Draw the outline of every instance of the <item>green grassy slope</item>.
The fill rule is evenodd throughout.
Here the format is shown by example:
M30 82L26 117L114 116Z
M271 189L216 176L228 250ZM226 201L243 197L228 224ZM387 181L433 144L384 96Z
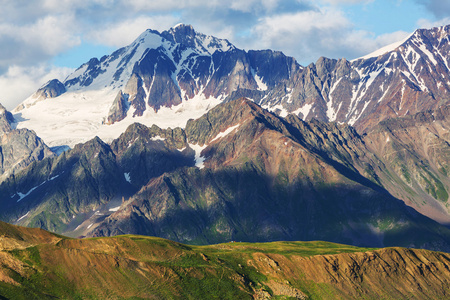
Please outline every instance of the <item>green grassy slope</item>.
M13 299L206 299L348 299L356 298L380 299L413 297L411 299L443 299L450 288L450 255L437 252L399 248L369 249L317 241L313 242L231 243L206 246L189 246L159 238L130 235L105 238L79 239L66 238L41 231L31 239L27 232L34 230L2 223L0 235L0 282L0 298ZM4 248L5 238L14 231L13 239L22 240L22 244L15 248L10 245Z

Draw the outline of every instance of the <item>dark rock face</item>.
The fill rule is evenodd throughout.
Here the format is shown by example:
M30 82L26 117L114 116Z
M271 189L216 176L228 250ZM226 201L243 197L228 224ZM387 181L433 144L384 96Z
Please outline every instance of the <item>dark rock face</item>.
M78 85L82 87L86 87L90 85L97 76L105 72L101 67L100 61L96 58L93 58L86 63L81 66L77 71L81 69L85 69L83 75L77 78L71 79L64 82L65 87L70 88L71 86Z
M45 85L45 86L38 90L36 96L44 98L42 99L49 98L53 98L58 96L66 92L66 89L64 85L59 80L55 79L50 81Z
M128 103L126 98L122 92L123 91L119 91L110 109L109 114L107 118L106 124L112 124L119 121L123 120L126 116L128 109Z
M34 132L26 129L14 129L10 126L14 121L14 116L0 104L0 182L31 164L32 162L41 160L46 157L49 157L54 155L48 147L44 143Z
M66 88L64 84L62 83L57 79L54 79L48 82L31 96L33 102L29 103L23 103L14 110L19 111L27 107L28 106L33 105L38 102L49 98L53 98L57 97L66 92Z
M1 204L3 208L2 216L9 216L9 222L14 222L18 219L17 214L25 215L26 211L33 211L26 220L26 224L32 227L39 227L60 232L66 224L70 222L75 215L91 212L102 203L110 201L123 187L121 183L123 176L115 162L115 154L111 151L110 147L99 139L96 138L84 144L78 144L71 150L64 152L57 157L48 158L35 163L16 175L5 180L0 187L3 196Z
M6 109L1 103L0 106L0 134L3 134L7 132L11 131L11 123L15 122L14 121L14 118L12 114L8 111Z
M269 108L275 105L282 105L288 112L307 107L307 114L302 117L308 120L314 118L327 122L333 121L344 122L356 127L361 132L368 131L383 120L400 116L411 115L426 110L435 109L448 102L450 88L449 83L450 74L448 66L450 62L450 58L447 54L450 47L449 37L450 31L450 26L446 26L429 30L418 30L402 44L388 52L379 56L356 60L350 62L344 59L338 60L323 58L294 75L287 85L288 89L280 86L270 91L265 99L259 103ZM286 90L291 94L287 97Z

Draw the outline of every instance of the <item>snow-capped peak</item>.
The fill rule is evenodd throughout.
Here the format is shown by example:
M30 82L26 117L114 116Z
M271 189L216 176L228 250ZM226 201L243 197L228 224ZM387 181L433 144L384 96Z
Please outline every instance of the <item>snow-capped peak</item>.
M373 52L361 57L355 59L350 62L353 62L362 59L367 59L380 56L386 53L393 51L399 47L411 38L417 32L413 32L413 33L409 35L405 38L401 40L388 45L381 48Z
M61 85L66 88L62 94L43 98L56 98L51 101L42 101L38 103L34 98L32 103L25 102L19 107L26 121L19 123L18 128L27 126L34 129L52 146L67 145L72 146L78 142L82 142L97 135L106 140L117 137L128 125L137 121L150 125L157 123L165 127L183 126L188 119L202 115L205 111L220 103L229 93L225 86L217 90L213 87L205 93L206 87L210 82L215 70L212 56L216 51L225 52L234 49L233 45L226 40L196 32L191 25L180 24L166 31L160 32L148 29L129 45L99 59L93 58L78 68ZM47 121L42 120L45 114ZM116 98L120 95L125 98ZM162 117L157 119L156 114ZM119 121L123 124L114 124Z
M175 28L186 26L184 23L180 23L176 24L176 25L171 28L173 29L177 29Z

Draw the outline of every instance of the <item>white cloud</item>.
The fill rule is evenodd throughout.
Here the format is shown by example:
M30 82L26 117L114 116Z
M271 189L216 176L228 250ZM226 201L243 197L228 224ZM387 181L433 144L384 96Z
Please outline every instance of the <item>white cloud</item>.
M190 9L200 8L219 9L230 9L241 12L268 11L273 11L283 2L290 2L294 3L300 1L292 0L248 0L244 1L240 0L223 1L215 0L189 0L185 1L171 0L156 1L140 0L121 0L115 2L120 2L122 6L126 5L135 11L148 11L157 12L173 10Z
M384 46L400 40L407 36L407 32L399 31L392 33L381 35L377 37L373 34L367 31L357 29L341 10L330 7L321 10L300 12L296 13L275 15L260 19L258 24L252 29L253 37L253 48L268 48L282 50L287 54L293 56L303 64L307 64L316 60L321 56L325 56L331 58L339 58L343 57L350 59L362 56L371 52Z
M171 15L163 15L159 16L141 16L136 18L124 20L118 23L108 24L101 28L92 30L86 34L85 38L96 43L111 46L120 47L128 45L132 42L142 33L149 28L160 31L166 30L180 21L180 19Z
M63 80L74 70L69 68L59 68L46 65L39 65L41 66L27 67L13 66L9 67L6 73L0 76L0 102L9 110L11 110L36 91L40 87L51 79L58 79Z
M16 25L7 23L0 24L0 45L2 45L2 52L0 52L0 70L6 68L11 65L20 65L33 64L48 59L81 43L81 41L72 28L73 16L69 15L59 16L47 16L31 24Z
M437 18L441 18L446 17L450 14L450 2L447 0L416 0L414 1L418 3L425 6L425 8L435 15Z
M366 4L376 1L374 0L320 0L320 2L325 3L336 5L349 4Z
M418 27L421 28L430 29L434 27L438 27L443 26L450 24L450 17L446 17L444 18L436 21L432 21L427 19L419 19L417 22Z

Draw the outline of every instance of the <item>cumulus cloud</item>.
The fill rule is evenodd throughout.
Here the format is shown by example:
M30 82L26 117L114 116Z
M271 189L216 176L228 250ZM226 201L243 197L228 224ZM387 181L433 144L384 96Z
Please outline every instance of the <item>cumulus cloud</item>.
M419 19L417 22L417 24L419 28L423 28L430 29L430 28L442 26L450 24L450 17L447 17L436 21L432 21L427 19Z
M321 2L335 5L350 4L365 4L370 3L376 1L374 0L320 0Z
M450 14L450 2L447 0L416 0L417 3L424 5L426 9L427 9L432 13L438 18L444 18L449 16Z
M37 61L42 61L80 44L80 38L70 33L72 16L48 16L38 20L34 23L20 26L15 24L6 23L0 24L0 43L2 46L2 50L0 53L0 70L3 70L12 64L17 65L33 64Z
M131 20L124 20L117 23L107 24L104 26L86 33L85 38L94 42L97 43L109 46L121 47L129 44L135 40L139 35L149 28L160 31L166 30L181 20L179 18L171 15L162 15L160 16L141 16Z
M254 40L254 45L262 47L283 50L287 54L293 56L302 63L307 63L315 61L321 56L336 58L344 57L350 59L362 56L388 44L398 41L404 38L408 33L400 31L383 35L376 37L371 33L363 30L357 30L351 22L346 17L342 11L332 8L271 16L260 19L258 24L253 28Z
M11 110L36 91L41 86L50 80L55 78L62 80L66 78L74 70L69 68L59 68L46 65L41 65L30 67L12 66L2 75L0 75L0 103L4 105L9 110Z

